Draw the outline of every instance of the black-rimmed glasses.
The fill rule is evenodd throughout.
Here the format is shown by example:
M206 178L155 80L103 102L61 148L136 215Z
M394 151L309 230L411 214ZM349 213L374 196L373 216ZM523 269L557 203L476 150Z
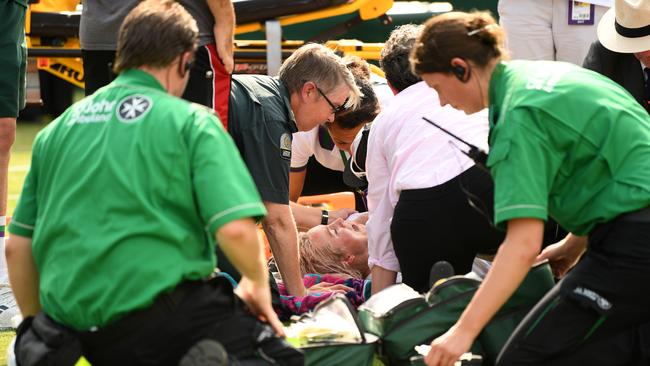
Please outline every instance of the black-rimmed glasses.
M341 112L347 109L347 105L349 98L349 97L345 99L345 101L339 106L338 107L334 105L334 104L325 94L318 86L314 84L317 90L330 106L332 110L332 113L336 114Z

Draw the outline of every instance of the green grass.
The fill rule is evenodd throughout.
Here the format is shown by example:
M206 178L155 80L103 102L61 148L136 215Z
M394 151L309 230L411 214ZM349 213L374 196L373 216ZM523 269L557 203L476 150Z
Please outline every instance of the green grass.
M0 366L6 366L7 362L6 359L7 351L9 344L14 337L15 336L15 332L11 331L2 331L4 332L0 332Z
M8 182L8 199L7 216L11 216L14 210L23 185L24 180L30 165L32 144L35 136L46 124L44 123L23 123L19 122L17 126L16 140L12 148L12 153L10 162Z

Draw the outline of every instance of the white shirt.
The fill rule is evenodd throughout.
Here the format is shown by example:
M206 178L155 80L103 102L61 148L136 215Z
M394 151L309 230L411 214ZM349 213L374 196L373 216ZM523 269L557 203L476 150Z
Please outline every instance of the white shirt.
M437 93L422 81L402 91L392 99L390 105L379 114L373 123L370 131L366 164L366 172L369 183L367 201L368 199L369 219L366 226L369 248L369 267L377 264L386 269L399 272L400 268L394 251L390 233L390 228L393 212L402 190L427 188L437 186L450 180L474 165L473 161L459 151L458 146L467 151L466 147L435 127L422 120L424 116L468 142L487 150L488 122L487 109L472 115L468 115L449 106L441 107Z
M335 146L328 132L325 127L319 126L311 130L294 133L292 143L292 149L291 166L292 170L303 168L307 165L309 158L313 155L318 162L325 167L332 170L340 171L344 170L343 160L341 155L341 151ZM321 139L328 142L325 147L322 146ZM349 160L349 155L345 152L346 160ZM319 132L321 136L319 139Z
M381 107L386 109L391 99L395 96L392 90L389 86L386 79L381 77L376 74L371 72L370 79L374 91Z

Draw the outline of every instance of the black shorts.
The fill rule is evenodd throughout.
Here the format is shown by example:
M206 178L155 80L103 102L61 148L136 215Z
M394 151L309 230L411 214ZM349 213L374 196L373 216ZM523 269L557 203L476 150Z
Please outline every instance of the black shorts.
M191 102L201 104L216 111L223 125L227 130L228 122L228 106L230 90L231 75L226 72L225 68L218 55L215 44L208 44L198 48L195 54L195 59L191 70L187 86L182 97Z
M599 227L589 236L589 250L572 271L547 294L531 311L517 328L504 347L498 359L497 365L604 365L650 365L650 261L650 223L629 222L617 220Z
M94 93L98 89L107 85L117 77L113 72L113 66L115 59L116 51L96 50L82 50L85 90L85 95L88 96Z

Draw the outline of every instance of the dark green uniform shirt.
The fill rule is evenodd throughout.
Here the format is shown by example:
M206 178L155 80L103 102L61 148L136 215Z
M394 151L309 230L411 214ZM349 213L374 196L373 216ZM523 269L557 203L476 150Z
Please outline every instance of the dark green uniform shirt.
M142 71L127 70L112 83L74 105L39 133L34 143L31 168L28 174L10 228L11 233L33 238L33 254L40 277L40 301L45 312L59 322L79 330L105 325L132 311L149 306L160 293L171 289L184 280L205 278L213 272L215 265L213 234L223 225L237 219L264 216L265 209L235 146L212 111L167 94L154 77Z
M537 218L545 220L549 214L563 227L576 235L586 235L599 223L606 222L623 213L640 209L650 205L650 116L622 87L603 76L567 63L539 61L514 61L498 64L492 75L489 93L490 107L490 150L488 162L495 182L495 222L500 225L513 218Z
M289 175L291 156L292 133L297 132L295 118L291 109L289 92L279 79L266 76L250 75L235 75L232 79L229 107L228 129L236 144L254 180L263 200L287 205L289 201Z

